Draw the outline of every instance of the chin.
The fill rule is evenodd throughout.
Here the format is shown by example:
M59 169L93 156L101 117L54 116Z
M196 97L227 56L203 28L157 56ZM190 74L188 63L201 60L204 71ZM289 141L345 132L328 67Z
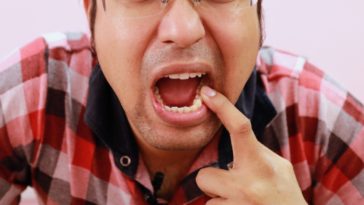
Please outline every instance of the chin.
M136 127L139 133L141 134L142 140L154 148L161 150L178 151L189 150L193 150L200 149L207 145L213 138L220 127L221 123L216 116L212 116L202 123L198 125L189 127L173 127L163 124L153 126L151 122L148 123L148 125L139 123Z

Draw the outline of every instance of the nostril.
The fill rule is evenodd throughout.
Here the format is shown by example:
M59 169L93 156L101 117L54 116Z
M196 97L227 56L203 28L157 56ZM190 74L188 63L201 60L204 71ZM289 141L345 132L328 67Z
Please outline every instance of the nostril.
M194 44L205 36L205 29L201 21L199 14L194 10L193 6L191 6L189 1L174 1L174 3L163 17L158 27L158 40L162 43L170 45L172 41L172 43L179 47L185 48L190 46Z

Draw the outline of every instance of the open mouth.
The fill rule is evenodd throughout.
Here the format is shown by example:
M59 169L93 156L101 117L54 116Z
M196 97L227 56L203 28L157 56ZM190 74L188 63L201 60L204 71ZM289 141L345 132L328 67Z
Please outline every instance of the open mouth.
M202 86L206 85L213 88L213 78L211 78L212 74L212 68L209 64L201 63L184 63L182 64L172 64L167 66L161 67L153 74L150 92L153 108L158 117L165 123L170 126L183 127L189 127L196 126L206 121L212 114L211 112L203 102L200 94Z
M154 86L153 91L156 101L160 104L162 108L168 112L177 113L190 113L198 111L202 107L203 103L200 93L202 85L208 85L209 81L209 77L204 73L181 73L179 74L174 74L168 75L158 80Z

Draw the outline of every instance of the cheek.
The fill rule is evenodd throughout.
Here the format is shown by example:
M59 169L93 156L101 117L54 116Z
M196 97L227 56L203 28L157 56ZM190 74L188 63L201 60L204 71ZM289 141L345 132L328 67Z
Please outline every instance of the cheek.
M208 26L211 30L211 34L219 47L223 56L226 66L224 71L226 78L222 85L221 92L233 102L235 103L246 82L250 76L255 64L260 45L260 31L258 18L255 7L225 16L222 18L213 20Z
M101 10L96 21L95 28L95 42L98 59L104 74L109 83L118 96L123 106L134 105L138 98L137 93L146 86L141 79L140 70L140 64L151 37L153 36L153 26L145 26L142 21L136 20L130 20L111 19L104 15L103 11ZM128 103L124 103L122 99L128 99Z

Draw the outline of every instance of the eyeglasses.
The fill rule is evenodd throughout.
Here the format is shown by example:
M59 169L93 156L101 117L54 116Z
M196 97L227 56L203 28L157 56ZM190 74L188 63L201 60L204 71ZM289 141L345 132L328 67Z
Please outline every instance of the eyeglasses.
M102 0L105 13L111 18L129 19L142 18L153 16L162 13L163 11L172 0ZM194 5L199 9L210 10L223 11L240 10L250 8L257 4L258 0L191 0Z

